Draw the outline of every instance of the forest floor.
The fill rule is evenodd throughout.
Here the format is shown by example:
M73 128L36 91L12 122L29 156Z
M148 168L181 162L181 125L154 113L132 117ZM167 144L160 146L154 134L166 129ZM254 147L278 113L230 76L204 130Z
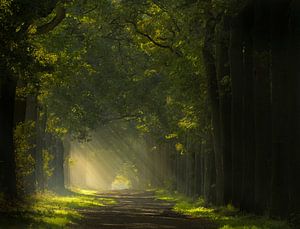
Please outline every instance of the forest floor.
M197 218L201 217L210 220L221 229L291 229L291 226L287 222L278 220L271 219L265 216L259 216L243 212L235 208L231 205L224 206L220 207L216 207L206 203L202 198L194 199L189 198L183 195L176 192L171 192L164 190L156 190L156 197L161 200L163 200L174 203L173 210L175 212L192 217ZM296 226L295 228L300 228Z
M242 213L230 206L215 208L212 206L208 206L200 199L190 199L177 193L171 193L163 190L155 191L138 191L128 190L103 192L99 193L86 190L74 190L66 195L56 195L52 193L45 193L37 195L27 200L27 203L11 206L7 206L0 202L0 229L25 229L29 228L36 229L68 228L75 229L95 228L108 229L198 229L212 229L216 228L229 229L286 229L290 227L284 222Z

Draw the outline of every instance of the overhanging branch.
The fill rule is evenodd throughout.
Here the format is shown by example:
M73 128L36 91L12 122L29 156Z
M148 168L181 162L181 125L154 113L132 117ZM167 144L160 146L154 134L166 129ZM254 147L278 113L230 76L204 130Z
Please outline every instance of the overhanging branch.
M152 43L157 46L164 49L167 49L173 53L174 53L178 56L182 56L181 53L176 50L174 50L172 46L163 44L159 42L154 39L148 34L145 33L138 29L137 25L135 25L137 24L131 21L127 21L127 23L132 24L136 32L146 38Z
M34 34L38 35L47 33L51 31L57 26L61 23L66 16L66 9L62 6L57 6L55 10L56 11L56 15L55 16L51 21L37 28L37 32Z

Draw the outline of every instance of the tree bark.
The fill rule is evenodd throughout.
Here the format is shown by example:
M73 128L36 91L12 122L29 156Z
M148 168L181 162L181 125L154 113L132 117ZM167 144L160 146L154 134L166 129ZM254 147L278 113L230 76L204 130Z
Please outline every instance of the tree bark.
M16 172L15 151L13 139L14 133L14 115L15 97L17 80L6 71L2 69L1 85L0 94L1 92L0 103L0 150L1 176L2 174L0 187L3 192L8 199L13 199L17 197L16 176Z
M244 21L243 25L245 34L243 52L243 73L245 82L244 83L244 122L243 126L244 132L244 143L243 150L244 152L242 164L243 168L243 173L242 196L241 207L242 209L250 212L255 209L254 202L254 185L255 153L254 116L254 110L253 87L253 43L251 34L253 25L253 9L250 5L244 16Z
M243 21L243 12L242 12L232 20L230 35L230 45L229 49L230 59L230 68L231 78L232 94L231 123L232 155L232 201L235 206L239 207L242 199L243 169L244 141L245 140L244 135L244 84L245 81L243 71L243 44L244 40Z
M271 89L270 62L270 11L269 13L270 5L267 1L262 1L256 0L255 3L254 26L253 34L254 52L253 61L254 59L254 102L255 110L254 108L255 126L255 184L254 188L255 200L255 212L262 215L269 204L270 182L270 165L269 160L271 157L271 152L272 148L271 141Z
M300 162L299 145L300 133L300 95L299 91L300 85L300 75L299 71L300 61L300 1L292 1L290 8L290 14L289 47L289 65L290 87L289 91L291 102L291 112L290 141L291 142L290 149L290 161L289 165L290 171L289 175L290 188L289 197L290 195L289 215L292 219L295 225L300 225L300 195L299 197L300 189L299 175Z
M213 19L209 19L206 25L205 38L204 44L202 52L207 80L207 85L211 110L212 124L213 143L215 156L216 182L216 204L221 205L224 203L224 179L223 158L221 146L220 127L220 114L219 93L215 62L213 45L215 33L215 22Z
M288 212L287 208L289 201L289 196L288 191L289 184L288 180L290 155L290 135L289 131L290 121L290 99L289 94L290 87L289 83L290 77L288 74L287 61L288 57L287 53L288 39L289 4L289 1L278 0L273 2L272 1L271 16L271 63L272 85L272 176L271 199L271 214L275 216L287 217Z
M229 18L225 15L222 20L217 27L216 46L216 65L219 94L220 132L220 147L221 153L220 153L223 157L224 181L224 203L227 204L232 201L232 173L231 168L232 168L231 145L231 90L230 79L229 56Z

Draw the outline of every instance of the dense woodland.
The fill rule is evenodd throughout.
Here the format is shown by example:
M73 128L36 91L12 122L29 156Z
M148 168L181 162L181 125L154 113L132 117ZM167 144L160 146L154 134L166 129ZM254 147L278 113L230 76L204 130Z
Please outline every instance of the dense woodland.
M135 188L162 187L181 192L192 197L202 196L207 202L217 205L231 204L243 211L297 221L300 213L300 184L299 180L300 158L300 2L295 0L82 0L0 0L0 7L0 69L0 192L5 200L15 200L39 191L50 189L60 192L65 191L64 167L68 167L69 141L87 141L92 131L121 120L128 123L146 143L147 152L140 155L136 165L140 179Z

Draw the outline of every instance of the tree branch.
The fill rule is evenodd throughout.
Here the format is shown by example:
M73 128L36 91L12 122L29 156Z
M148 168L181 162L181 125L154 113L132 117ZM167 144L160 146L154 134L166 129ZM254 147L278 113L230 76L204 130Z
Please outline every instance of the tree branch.
M174 53L179 56L182 56L181 53L176 50L173 49L173 47L168 45L162 44L155 40L148 34L145 33L138 29L137 25L135 25L137 24L131 21L127 21L127 23L132 24L136 32L146 38L152 43L157 46L161 48L167 49L173 53Z
M55 10L56 12L56 16L49 22L37 28L37 32L34 34L37 35L44 34L49 32L51 31L57 26L61 23L66 16L66 9L62 6L58 5Z
M90 13L97 9L99 6L98 4L96 5L92 8L82 13L82 15L85 15Z

